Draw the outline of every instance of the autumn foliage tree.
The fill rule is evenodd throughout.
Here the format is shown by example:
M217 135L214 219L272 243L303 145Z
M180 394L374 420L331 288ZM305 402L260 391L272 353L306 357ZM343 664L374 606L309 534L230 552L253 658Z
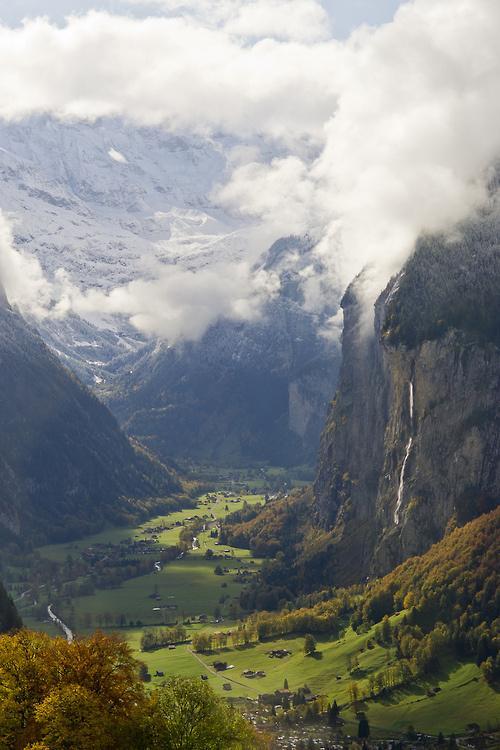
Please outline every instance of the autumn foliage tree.
M137 666L127 645L116 637L98 633L89 638L70 644L62 638L52 639L44 634L22 630L13 635L0 637L0 748L23 748L36 741L43 742L53 750L68 750L68 737L74 737L74 748L103 750L113 747L145 700L144 690L138 677Z
M98 633L70 644L62 638L53 639L45 634L21 630L13 635L0 637L0 750L118 750L125 747L142 750L205 750L212 747L239 750L260 747L260 738L238 712L231 709L207 686L197 681L179 678L168 683L166 687L148 695L139 676L139 663L135 661L127 644L117 637Z

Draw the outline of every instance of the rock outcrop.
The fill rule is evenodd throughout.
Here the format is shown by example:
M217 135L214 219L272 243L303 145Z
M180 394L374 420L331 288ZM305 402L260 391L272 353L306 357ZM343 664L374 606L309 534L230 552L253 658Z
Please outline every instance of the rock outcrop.
M0 581L0 633L4 633L22 627L22 622L17 611L14 603L10 596L7 593L2 583Z

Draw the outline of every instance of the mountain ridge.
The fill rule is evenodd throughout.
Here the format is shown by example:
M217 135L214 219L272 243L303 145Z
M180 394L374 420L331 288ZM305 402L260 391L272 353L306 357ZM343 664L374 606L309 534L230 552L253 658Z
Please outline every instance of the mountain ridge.
M182 490L175 473L146 454L144 450L135 449L120 431L115 419L103 404L80 383L74 375L64 368L38 335L11 306L3 305L0 309L0 400L4 426L0 433L0 527L5 537L20 540L24 538L53 539L78 535L107 521L117 521L133 511L133 499L143 502Z

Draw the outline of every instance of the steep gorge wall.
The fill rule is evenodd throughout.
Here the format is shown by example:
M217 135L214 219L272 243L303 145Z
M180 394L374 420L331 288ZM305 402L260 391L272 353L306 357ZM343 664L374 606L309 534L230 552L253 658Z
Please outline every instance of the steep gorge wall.
M385 573L411 555L420 554L455 525L463 523L497 505L500 497L500 343L497 338L500 277L499 221L496 213L464 228L461 238L444 246L441 239L423 241L412 259L381 296L375 307L374 336L363 336L360 329L363 311L357 296L362 277L356 280L344 298L343 362L338 393L331 407L322 439L318 474L315 489L320 525L333 530L336 578L345 583Z

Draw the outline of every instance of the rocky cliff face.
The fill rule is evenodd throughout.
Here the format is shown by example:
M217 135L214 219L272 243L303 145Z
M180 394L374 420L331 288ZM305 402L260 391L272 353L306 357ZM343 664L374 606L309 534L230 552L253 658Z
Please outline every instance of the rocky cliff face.
M407 557L423 552L455 525L463 523L498 504L500 497L500 334L499 319L500 257L498 213L494 209L461 229L454 242L432 237L421 242L413 258L380 297L376 305L373 336L363 335L360 328L362 310L358 292L364 278L357 279L344 298L343 362L339 390L329 413L322 440L318 475L315 488L320 524L333 530L338 581L356 581L368 576L384 574Z

